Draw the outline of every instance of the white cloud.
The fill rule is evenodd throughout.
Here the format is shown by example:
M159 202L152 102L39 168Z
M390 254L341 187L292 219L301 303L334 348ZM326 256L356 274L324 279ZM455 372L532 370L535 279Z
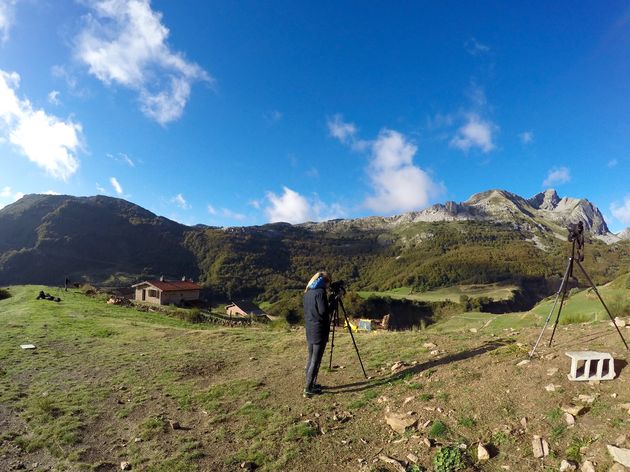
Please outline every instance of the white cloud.
M13 195L14 201L16 201L20 199L26 195L22 192L18 192Z
M354 139L357 132L356 126L353 123L345 122L344 123L342 115L336 114L332 119L328 119L327 124L330 136L331 136L337 139L341 142L345 144Z
M623 204L618 204L617 202L613 202L610 207L611 212L615 218L625 225L630 225L630 195L625 197Z
M120 184L115 177L111 177L110 180L110 182L112 186L118 195L119 195L123 194L123 190Z
M467 116L467 122L459 128L455 136L450 142L450 146L457 148L466 152L472 148L477 148L486 153L492 151L496 147L493 141L493 134L498 128L495 124L488 120L484 120L477 113L469 113Z
M10 199L14 202L22 198L25 194L22 192L13 192L11 187L10 186L6 186L0 190L0 198L6 198Z
M248 204L257 209L260 209L261 207L261 202L258 200L251 200Z
M616 159L612 159L607 163L607 167L612 168L618 165L618 160Z
M139 92L140 107L144 114L163 125L180 118L189 98L192 84L197 81L213 82L211 76L198 65L187 61L181 53L172 51L167 43L169 32L168 28L162 24L162 14L151 9L149 0L97 0L89 4L93 13L86 17L86 25L76 40L76 57L88 67L90 73L107 85L115 83Z
M217 210L210 204L207 205L207 210L209 214L213 215L217 215Z
M187 202L181 193L170 199L172 200L170 201L176 204L181 208L185 210L190 209L191 207Z
M135 167L135 163L134 162L127 154L123 153L111 154L113 153L107 153L106 156L107 157L113 160L124 163L131 167Z
M543 187L549 187L554 185L561 184L568 182L571 180L570 170L566 167L555 167L550 169L546 178L543 182Z
M7 186L6 186L1 190L0 191L0 197L6 198L12 195L12 192L11 187Z
M53 115L49 115L42 109L35 110L28 99L20 100L15 93L19 87L20 77L16 72L10 73L0 70L0 127L14 146L30 160L54 177L66 180L78 170L79 162L75 154L80 147L82 129L81 125L70 120L63 121Z
M301 223L308 221L322 221L341 217L345 215L345 212L339 204L326 205L316 196L310 201L303 196L285 186L283 189L283 194L279 196L272 192L267 192L266 197L269 203L265 210L269 222L286 222L294 224Z
M476 38L472 37L466 41L464 45L465 48L468 53L474 56L484 54L490 52L490 47L481 43L476 39Z
M42 193L45 195L60 195L60 193L52 190L48 190Z
M14 20L14 8L16 1L14 0L0 0L0 41L5 42L8 38L9 32L11 27Z
M306 173L306 175L310 177L315 178L319 177L319 172L317 168L313 167L311 167Z
M226 208L222 208L222 215L225 217L239 221L245 220L246 216L246 215L234 212Z
M59 98L60 94L60 92L56 90L52 90L48 95L48 102L52 104L53 105L60 105L61 102Z
M107 194L107 193L106 189L101 186L97 183L96 184L96 188L98 193L103 194Z
M527 131L523 132L518 135L520 140L522 144L528 144L533 142L534 138L534 133L531 131Z
M379 134L378 138L372 144L372 158L368 168L374 195L365 199L365 205L372 210L379 212L406 211L422 208L428 204L431 199L440 195L444 190L443 185L433 181L429 175L419 167L413 164L413 158L417 151L417 146L405 139L404 135L396 131L384 129Z

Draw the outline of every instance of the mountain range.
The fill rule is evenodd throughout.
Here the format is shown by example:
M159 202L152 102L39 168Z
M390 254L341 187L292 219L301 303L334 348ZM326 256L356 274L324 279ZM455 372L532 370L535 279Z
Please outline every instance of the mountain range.
M217 228L202 225L186 226L157 215L125 200L104 196L28 195L0 210L0 285L31 283L60 284L65 278L109 285L126 285L143 278L165 276L178 278L184 275L198 280L212 292L225 296L259 296L274 301L284 292L301 288L313 272L325 268L357 289L382 290L408 285L421 290L458 283L517 282L558 277L566 264L567 224L582 221L589 237L586 266L597 281L607 281L627 269L630 258L630 231L612 234L598 208L586 199L560 198L554 190L547 190L528 199L503 190L490 190L473 195L466 202L437 204L423 210L389 217L370 217L298 224L276 223L258 226Z

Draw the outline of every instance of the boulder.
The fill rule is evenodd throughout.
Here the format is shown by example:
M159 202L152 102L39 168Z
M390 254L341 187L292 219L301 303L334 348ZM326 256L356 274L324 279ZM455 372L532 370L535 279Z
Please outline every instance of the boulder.
M592 461L587 460L581 465L580 470L582 472L596 472L595 466L594 465Z

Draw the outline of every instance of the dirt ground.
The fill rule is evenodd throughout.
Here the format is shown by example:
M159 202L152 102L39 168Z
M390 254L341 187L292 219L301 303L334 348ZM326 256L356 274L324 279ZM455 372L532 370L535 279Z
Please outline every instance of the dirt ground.
M274 332L264 328L226 328L202 330L134 324L138 332L112 334L102 338L77 337L74 343L42 339L41 347L27 368L10 370L12 357L4 357L2 366L15 388L0 407L0 470L72 471L77 470L115 471L126 460L134 470L161 471L234 471L246 469L300 471L362 471L433 470L433 459L443 445L457 447L468 470L499 471L559 470L561 460L592 461L598 471L608 471L613 464L605 445L630 446L624 435L630 436L630 357L614 329L606 323L561 326L550 349L543 343L532 360L521 365L540 330L536 328L439 334L430 330L414 332L358 334L357 343L370 379L364 379L348 333L337 334L333 364L338 367L328 370L328 350L319 380L326 387L324 393L309 399L302 398L305 352L304 331ZM571 350L594 350L610 352L616 360L617 377L609 382L572 382L567 379L570 360L564 353ZM385 421L388 411L416 420L405 431L395 432ZM532 454L532 436L541 436L549 443L550 455L538 460ZM80 422L69 441L55 431L60 420L72 421L73 415ZM88 397L75 412L63 402L63 395L73 398L78 387ZM573 426L566 423L562 407L584 405ZM486 461L477 460L477 446L484 444L492 457ZM60 406L41 405L44 387ZM33 412L44 411L47 420L40 424ZM400 360L405 363L392 373L392 366ZM45 384L39 377L51 368ZM395 459L399 465L387 462L383 458Z

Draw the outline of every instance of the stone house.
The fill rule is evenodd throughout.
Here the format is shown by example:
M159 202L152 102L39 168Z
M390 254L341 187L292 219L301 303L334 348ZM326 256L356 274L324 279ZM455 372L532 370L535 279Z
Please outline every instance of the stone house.
M243 301L233 302L226 306L226 310L227 314L231 316L248 317L252 316L257 317L266 317L266 313L262 310L255 304L250 301L241 300Z
M181 281L167 281L162 277L158 280L148 280L131 286L135 289L135 300L138 301L160 305L167 305L171 304L180 305L184 303L199 300L201 286L195 283L191 280L186 280L184 276Z

